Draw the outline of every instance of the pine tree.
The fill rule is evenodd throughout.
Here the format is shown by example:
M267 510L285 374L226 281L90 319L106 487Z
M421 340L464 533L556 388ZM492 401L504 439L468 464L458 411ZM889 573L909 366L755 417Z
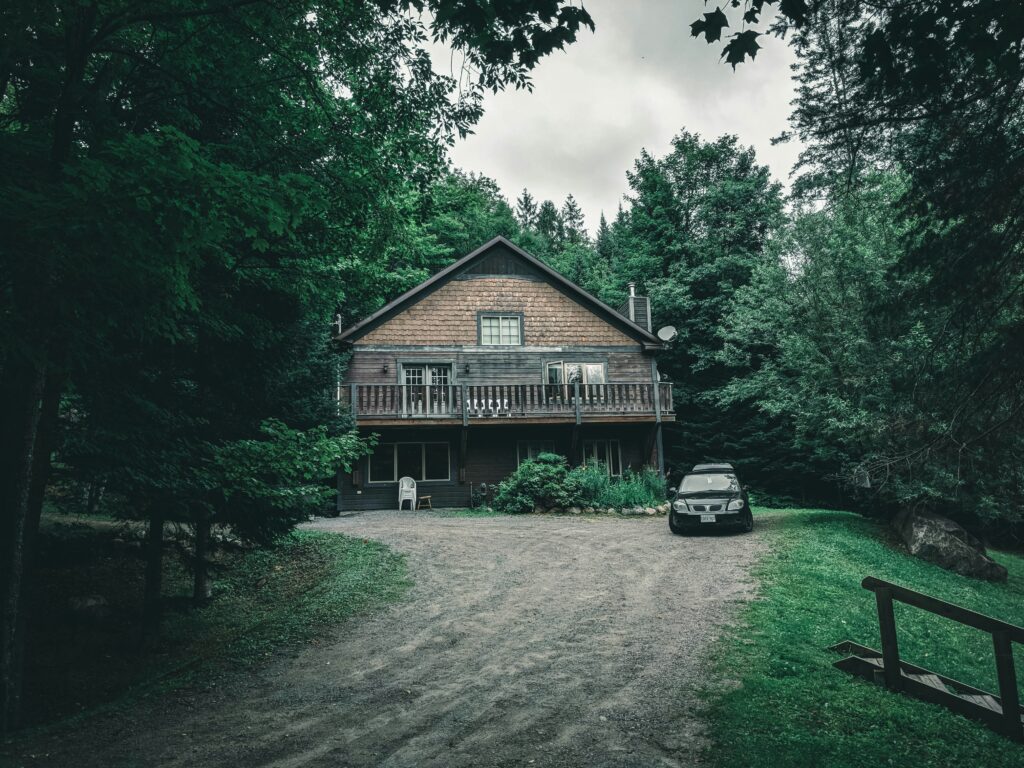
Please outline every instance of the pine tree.
M614 246L612 240L612 232L602 211L599 218L599 225L595 240L595 249L597 253L608 265L612 265Z
M561 210L561 219L563 223L563 241L569 243L576 244L587 241L584 217L581 209L572 194L568 194Z
M550 247L560 245L563 224L558 210L550 200L546 200L541 203L538 211L535 228L536 232L544 238Z
M533 228L537 220L538 208L536 200L525 187L516 202L515 215L520 225L524 230Z

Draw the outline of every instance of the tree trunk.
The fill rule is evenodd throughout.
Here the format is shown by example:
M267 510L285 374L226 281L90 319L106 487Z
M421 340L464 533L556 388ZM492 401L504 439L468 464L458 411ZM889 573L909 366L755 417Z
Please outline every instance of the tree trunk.
M89 485L86 503L87 514L92 515L97 514L104 492L104 481L92 481Z
M203 515L194 525L194 561L193 565L194 579L193 602L195 606L200 607L206 604L210 597L210 589L208 577L208 563L207 558L209 547L209 541L211 524L209 516Z
M18 725L20 709L20 675L17 670L22 588L26 535L30 523L29 504L34 456L40 419L40 407L45 381L45 369L18 360L4 370L6 381L3 387L2 422L0 426L0 540L0 675L0 732L5 733Z
M142 632L144 641L157 635L159 631L161 611L163 539L165 516L163 508L158 506L153 508L150 514L146 543L145 585L144 590Z

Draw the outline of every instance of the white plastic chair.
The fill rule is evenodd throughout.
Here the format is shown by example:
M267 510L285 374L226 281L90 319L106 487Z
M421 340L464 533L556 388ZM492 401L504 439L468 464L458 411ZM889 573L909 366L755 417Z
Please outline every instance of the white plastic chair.
M399 482L399 487L398 504L399 510L402 510L403 503L407 500L410 501L410 510L414 511L416 508L417 495L416 488L416 482L410 477L406 476L401 478Z

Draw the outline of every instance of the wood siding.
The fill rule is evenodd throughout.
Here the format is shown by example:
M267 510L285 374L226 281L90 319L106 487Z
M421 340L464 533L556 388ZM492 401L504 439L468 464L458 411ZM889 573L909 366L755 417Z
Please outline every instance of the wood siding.
M393 348L379 347L367 349L360 344L355 345L343 382L373 384L400 383L400 363L449 363L453 365L452 382L470 384L497 384L544 383L544 370L546 363L555 361L605 363L608 382L651 382L651 358L643 353L639 345L624 349L559 347L538 350L527 347L515 348L470 348L425 346Z
M474 427L466 430L465 457L461 455L463 431L459 429L437 428L392 429L384 428L372 431L379 435L379 442L448 442L450 446L451 466L451 481L423 481L418 484L418 496L431 495L433 506L438 508L469 506L471 488L483 483L493 484L500 482L517 468L517 446L520 441L553 441L555 452L568 456L572 464L579 463L583 441L595 439L615 439L620 441L623 466L638 470L653 463L654 427L650 425L586 425L575 429L567 425L556 426L515 425L491 427ZM338 473L338 510L342 512L395 508L397 503L397 483L368 483L368 461L364 457L357 466L357 473ZM463 461L465 468L464 481L459 479ZM354 474L358 474L359 484L354 484ZM369 434L371 430L362 430L363 434Z

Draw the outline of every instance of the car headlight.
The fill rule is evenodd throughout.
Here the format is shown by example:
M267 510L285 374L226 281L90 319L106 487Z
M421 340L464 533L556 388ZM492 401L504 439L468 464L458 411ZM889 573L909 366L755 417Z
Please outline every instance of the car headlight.
M735 511L743 509L745 505L744 501L741 499L736 499L728 503L727 510L731 511Z
M673 503L673 509L678 512L684 512L688 510L687 505L685 501L679 500Z

